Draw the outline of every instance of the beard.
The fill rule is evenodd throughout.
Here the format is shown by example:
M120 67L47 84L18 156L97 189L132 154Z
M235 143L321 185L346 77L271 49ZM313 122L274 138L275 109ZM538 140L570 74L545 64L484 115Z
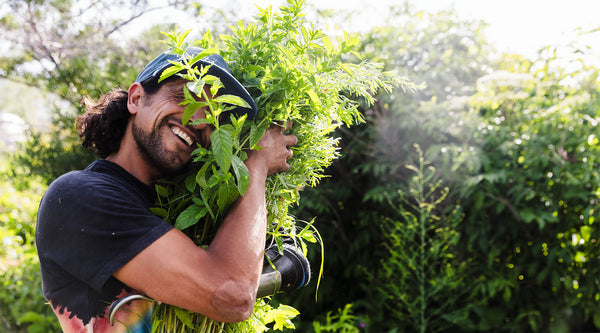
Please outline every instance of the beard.
M185 170L189 163L189 161L184 161L180 158L184 152L178 151L169 151L164 148L162 135L159 129L166 125L166 119L157 127L148 132L139 127L133 121L132 128L133 137L137 145L137 149L141 154L144 160L149 163L160 172L162 177L173 176L181 173Z

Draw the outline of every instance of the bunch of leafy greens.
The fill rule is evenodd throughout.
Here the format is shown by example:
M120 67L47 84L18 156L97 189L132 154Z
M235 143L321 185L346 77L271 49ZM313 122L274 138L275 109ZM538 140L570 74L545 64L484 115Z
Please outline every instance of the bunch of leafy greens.
M231 36L221 36L219 44L207 31L202 40L192 43L186 42L187 33L169 32L166 41L172 52L181 56L182 60L162 73L161 80L173 75L178 75L189 81L184 88L186 109L182 120L184 125L206 123L213 126L210 149L199 147L193 153L194 168L191 172L165 181L156 186L159 198L153 212L182 230L200 246L208 246L231 204L248 189L249 173L244 163L247 149L261 149L256 145L269 125L293 121L292 133L298 137L298 144L292 148L295 156L290 161L291 171L270 176L267 180L268 233L281 247L281 236L294 237L306 252L306 242L317 242L318 233L312 222L296 221L288 212L288 207L299 201L299 191L306 186L315 186L324 175L324 170L338 156L337 139L332 136L334 130L342 125L350 126L364 120L358 110L359 100L371 105L374 101L373 96L381 89L388 91L395 87L414 88L412 84L394 72L385 72L379 64L367 62L351 63L347 59L360 57L352 52L360 40L345 34L336 45L326 35L306 21L302 14L303 0L291 0L277 13L273 13L271 7L260 9L255 23L233 27ZM164 304L158 307L153 317L153 332L195 331L210 332L263 332L271 324L273 329L293 328L292 318L300 312L286 304L274 309L267 298L257 300L252 318L240 323L216 323L201 315ZM209 85L213 96L222 85L218 78L207 74L208 67L195 65L202 57L218 52L226 59L235 77L247 88L258 106L258 114L253 121L247 121L246 116L236 117L227 112L235 106L248 106L244 100L236 96L226 95L210 98L203 87ZM190 45L198 45L206 50L193 57L185 55ZM201 107L206 107L206 118L190 121L194 112Z

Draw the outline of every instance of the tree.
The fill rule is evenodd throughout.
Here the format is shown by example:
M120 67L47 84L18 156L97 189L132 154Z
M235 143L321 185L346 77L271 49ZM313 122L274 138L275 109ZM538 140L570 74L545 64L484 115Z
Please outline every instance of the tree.
M417 82L425 82L427 87L414 93L381 94L373 107L363 109L367 124L349 129L340 129L342 157L328 172L331 176L304 197L295 213L300 216L313 215L320 221L322 237L328 240L324 279L319 294L319 301L310 314L314 316L343 307L347 303L353 303L357 318L374 331L385 331L408 324L394 315L390 321L390 311L383 307L388 297L400 297L401 289L393 296L382 292L386 289L402 284L392 279L378 280L386 274L401 273L389 264L393 254L389 246L390 238L401 236L391 228L382 229L384 224L402 226L401 212L408 207L399 204L406 193L410 193L409 181L414 175L405 165L419 165L420 158L413 145L418 144L423 150L425 160L430 161L438 174L457 172L447 170L438 151L443 144L455 151L467 146L468 127L459 125L465 114L463 107L466 96L475 91L474 83L488 68L488 47L484 40L481 22L462 22L449 12L431 14L414 12L409 6L391 9L389 25L376 28L364 36L359 51L365 58L383 61L386 67L398 69ZM441 219L452 218L453 199L448 198L436 208L436 213ZM459 294L455 293L451 300L459 309ZM302 303L315 304L313 299L303 298ZM399 312L406 309L394 304Z
M460 195L462 207L467 211L466 222L461 229L464 235L462 247L469 250L474 298L482 301L473 308L477 330L565 332L569 330L586 330L600 327L599 306L600 288L598 262L600 254L597 246L600 184L598 132L600 84L597 69L580 63L577 70L566 70L561 64L562 59L551 56L516 67L511 60L504 62L504 68L518 68L514 72L500 71L481 78L478 83L478 90L472 99L472 112L480 117L472 136L476 148L470 157L477 159L479 166L473 175L463 180Z

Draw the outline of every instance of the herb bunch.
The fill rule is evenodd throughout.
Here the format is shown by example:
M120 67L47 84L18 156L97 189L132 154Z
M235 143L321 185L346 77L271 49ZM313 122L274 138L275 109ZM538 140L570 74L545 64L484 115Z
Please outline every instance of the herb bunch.
M295 238L306 253L306 242L317 242L318 233L313 221L308 222L298 221L288 214L288 208L298 202L300 190L306 186L315 186L324 175L324 170L340 155L337 147L338 139L332 136L335 129L343 125L349 126L364 121L358 108L360 101L370 104L374 102L373 96L381 89L389 91L395 87L409 88L414 87L406 79L393 72L384 72L381 65L369 62L349 63L350 58L361 58L352 51L359 42L358 38L345 34L335 46L328 36L306 21L302 13L304 0L290 0L276 14L271 7L260 9L254 23L232 27L232 35L221 36L217 42L208 31L202 39L193 43L186 42L187 33L172 32L166 34L166 42L173 52L183 56L183 60L164 72L160 80L176 74L189 81L184 87L186 109L184 113L183 124L209 123L214 127L210 149L199 147L193 153L193 171L167 180L156 186L159 201L152 211L182 230L200 246L208 246L230 206L249 186L249 173L244 163L248 149L260 149L257 143L270 125L293 121L292 133L298 137L298 144L292 148L294 156L289 162L291 167L288 172L269 176L267 183L268 236L273 237L281 247L283 235ZM266 324L272 324L274 329L293 328L292 320L299 312L286 304L274 309L266 298L257 300L253 315L245 322L224 324L216 323L200 315L165 304L160 304L153 317L153 332L195 331L210 332L260 332L268 330ZM222 85L217 78L207 74L208 68L194 65L202 57L217 52L225 58L234 75L248 90L258 106L257 118L247 122L246 116L236 117L226 112L236 106L246 106L244 99L226 94L211 99L204 91L204 85L209 84L213 96ZM187 46L198 45L206 50L193 58L184 56ZM206 118L189 122L194 112L203 105L207 107Z

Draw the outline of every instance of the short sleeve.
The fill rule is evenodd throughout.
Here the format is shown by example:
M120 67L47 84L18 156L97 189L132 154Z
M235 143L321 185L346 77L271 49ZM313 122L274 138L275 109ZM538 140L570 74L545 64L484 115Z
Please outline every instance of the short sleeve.
M42 200L38 214L38 223L36 235L38 251L41 261L55 265L88 285L98 293L114 272L120 268L153 242L173 227L150 212L145 197L133 188L104 175L89 175L90 173L77 172L68 174L57 179L48 189Z

